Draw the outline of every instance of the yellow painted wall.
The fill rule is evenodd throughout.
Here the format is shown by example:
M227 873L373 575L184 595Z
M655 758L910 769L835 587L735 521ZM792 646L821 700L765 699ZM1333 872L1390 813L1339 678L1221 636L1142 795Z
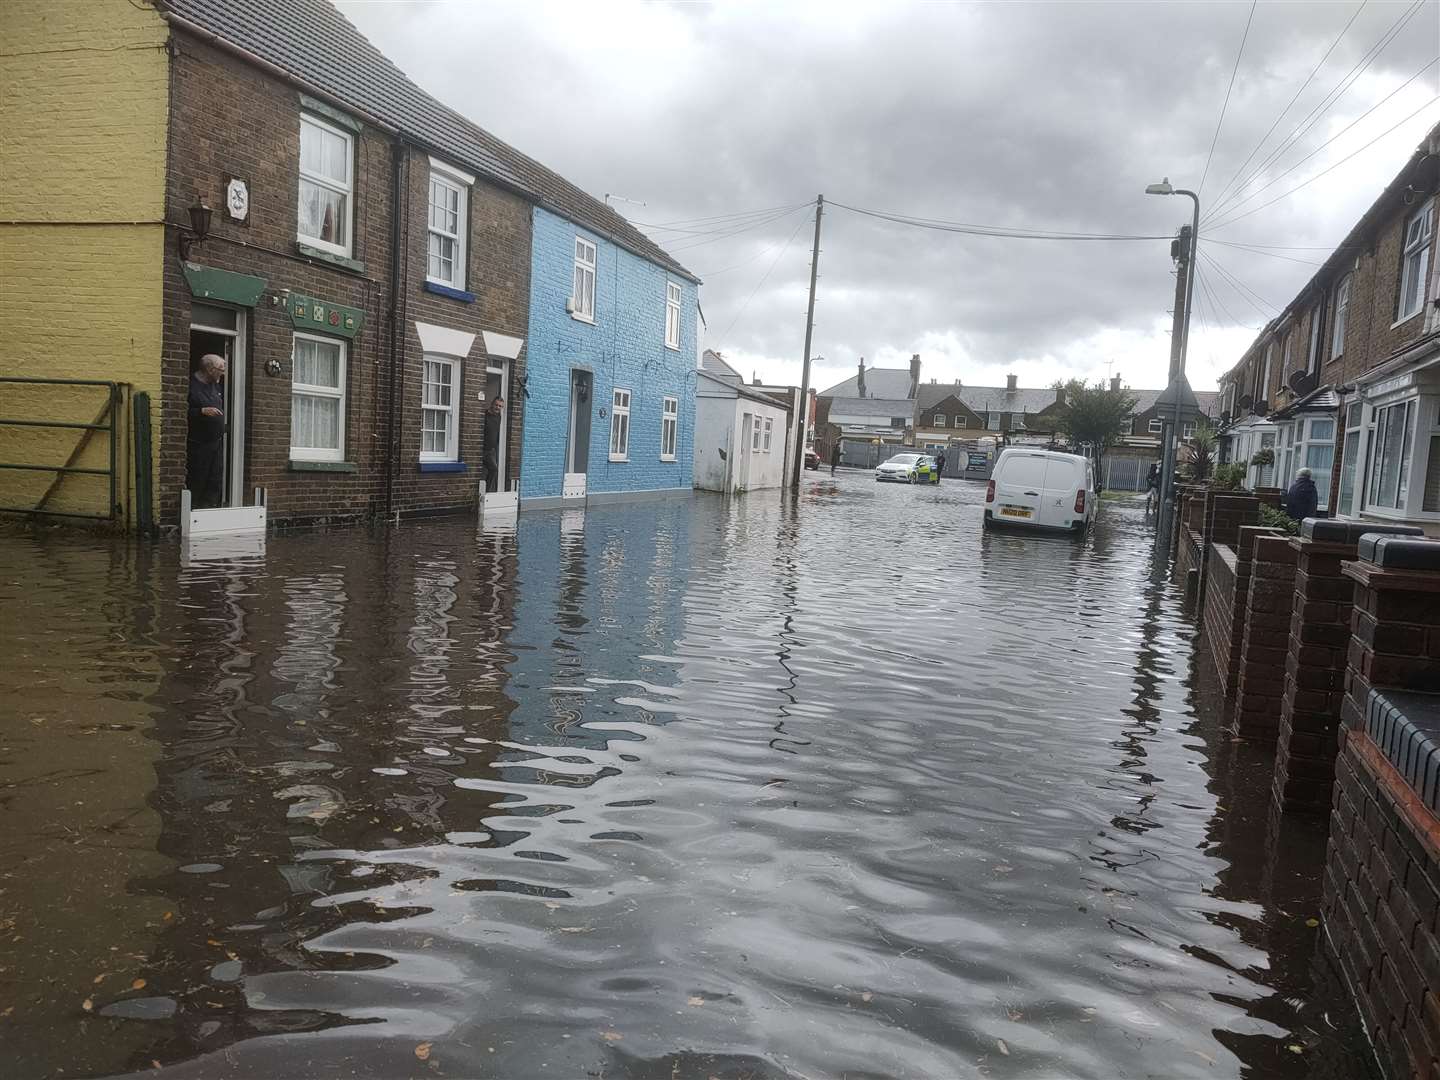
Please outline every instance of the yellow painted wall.
M164 192L168 111L168 26L144 0L0 0L0 375L111 380L126 383L120 445L118 499L129 510L134 468L128 404L132 390L151 394L153 429L159 431ZM94 422L106 397L102 388L30 388L0 383L0 417ZM0 427L0 461L64 465L83 433L76 430ZM69 476L46 504L57 511L104 512L109 487L103 478ZM33 506L56 474L0 469L0 506ZM76 465L104 468L110 455L106 436L97 431Z

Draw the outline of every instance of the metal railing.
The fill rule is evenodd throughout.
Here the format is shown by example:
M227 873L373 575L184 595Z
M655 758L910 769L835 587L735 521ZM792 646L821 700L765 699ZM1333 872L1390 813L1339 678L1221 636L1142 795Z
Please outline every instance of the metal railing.
M2 512L98 520L115 520L121 511L117 497L118 475L118 417L122 398L121 383L102 380L64 379L13 376L0 376L0 384L17 384L37 386L102 387L106 390L105 402L92 423L39 419L0 418L0 427L28 427L83 431L63 465L0 461L0 469L55 473L55 478L33 507L0 506ZM105 513L91 513L45 509L48 503L67 475L92 475L108 477L108 498ZM108 468L97 468L77 465L96 431L106 432L108 437Z

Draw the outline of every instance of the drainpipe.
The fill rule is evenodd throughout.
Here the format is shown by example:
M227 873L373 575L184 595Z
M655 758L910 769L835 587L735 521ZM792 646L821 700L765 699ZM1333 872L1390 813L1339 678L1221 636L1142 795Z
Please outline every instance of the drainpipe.
M396 136L392 141L391 242L389 277L387 395L384 514L388 518L394 513L394 484L398 463L399 434L396 429L399 386L398 372L403 362L401 355L402 325L400 315L402 219L408 211L408 190L404 182L408 149L402 137Z

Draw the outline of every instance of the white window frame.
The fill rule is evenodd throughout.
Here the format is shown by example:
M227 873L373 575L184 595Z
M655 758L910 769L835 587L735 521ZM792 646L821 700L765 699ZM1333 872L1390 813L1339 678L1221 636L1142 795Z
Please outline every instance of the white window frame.
M773 417L764 417L763 436L763 452L768 453L772 453L773 427Z
M427 238L426 281L464 292L468 278L468 196L475 177L430 158L431 169L427 194ZM457 231L452 234L441 228L437 228L434 222L434 189L437 185L455 192L458 196L457 217ZM452 240L455 244L453 260L454 276L450 281L430 273L429 239L432 235Z
M1419 439L1421 400L1412 396L1375 405L1369 409L1365 427L1374 434L1369 443L1369 459L1363 463L1367 473L1363 506L1364 512L1386 517L1407 517L1410 497L1414 489L1414 451ZM1388 462L1382 446L1382 416L1391 413L1385 419L1392 422L1397 411L1401 416L1402 429L1399 451L1395 458L1396 468L1396 495L1394 503L1380 503L1377 489L1383 477L1381 471ZM1400 482L1403 475L1404 489L1402 494Z
M598 277L598 249L594 242L577 235L574 239L574 271L572 279L572 317L580 321L595 323L595 295Z
M948 418L946 414L935 414L933 426L937 428L943 428L948 426L947 423Z
M632 393L629 389L616 387L612 392L611 424L609 458L610 462L624 463L629 461L628 451L630 428Z
M418 459L422 462L457 462L459 458L459 422L460 418L462 365L458 358L441 354L425 353L422 358L420 387L421 399L421 448ZM434 406L425 404L426 364L444 364L450 368L450 402L448 406ZM445 450L437 451L424 451L424 417L426 412L445 412L449 418Z
M751 426L752 434L751 447L752 453L757 453L761 452L762 442L762 430L761 417L756 413Z
M1274 345L1273 340L1266 348L1262 377L1255 398L1255 402L1269 402L1269 390L1272 372Z
M1282 382L1287 379L1291 369L1293 351L1292 347L1295 335L1293 331L1286 335L1282 348L1281 374ZM1267 384L1269 373L1267 370Z
M321 344L338 346L339 351L337 388L300 383L291 376L291 402L292 414L294 397L299 394L315 397L331 397L339 400L337 428L337 448L294 447L293 442L293 425L290 437L292 441L289 451L290 461L345 461L346 434L348 342L341 338L297 332L292 334L292 374L294 370L294 343L301 340L315 341Z
M1342 456L1335 514L1347 518L1353 516L1356 512L1360 489L1363 488L1365 476L1361 469L1361 442L1364 431L1364 405L1357 401L1345 406L1344 422L1340 426L1343 430L1343 442L1337 442L1337 449ZM1348 501L1345 492L1347 474L1349 478L1350 488Z
M660 460L670 462L677 460L678 436L678 397L667 396L662 399L662 413L660 455Z
M1162 417L1156 416L1152 416L1148 422L1147 426L1149 434L1163 434L1164 421Z
M1181 435L1182 439L1188 439L1194 436L1197 426L1197 421L1191 420L1182 420L1181 427Z
M1344 353L1345 337L1352 280L1352 274L1346 273L1336 286L1334 297L1334 324L1332 329L1330 355L1331 360L1341 357Z
M1421 313L1425 308L1430 262L1430 248L1434 231L1434 199L1406 220L1402 235L1401 272L1397 297L1397 316L1393 325L1398 325ZM1415 285L1415 300L1413 308L1406 310L1402 307L1408 287Z
M346 217L345 228L346 245L338 245L320 238L309 236L300 231L299 190L297 181L297 240L315 248L345 257L351 257L354 249L354 240L356 149L354 133L320 119L312 113L300 113L300 138L303 145L299 161L303 162L304 129L307 123L343 139L346 143L348 167L347 174L348 184L341 188L334 179L307 173L301 163L299 170L299 180L309 182L345 196Z
M665 333L665 347L674 350L680 350L680 326L682 287L678 283L666 281Z
M1001 413L997 411L993 411L987 410L986 419L986 430L997 431L1001 429Z

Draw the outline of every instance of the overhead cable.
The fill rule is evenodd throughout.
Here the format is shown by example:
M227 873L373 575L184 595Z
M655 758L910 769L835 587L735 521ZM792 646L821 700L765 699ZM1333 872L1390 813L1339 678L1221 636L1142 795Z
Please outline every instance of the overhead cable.
M911 227L970 235L1017 239L1095 241L1172 240L1172 235L1155 235L1073 232L1067 231L1026 229L933 219L853 206L827 200L827 204L859 214Z
M1251 26L1256 7L1257 0L1252 0L1247 20L1220 112L1200 183L1197 191L1203 194L1205 184L1226 113Z

